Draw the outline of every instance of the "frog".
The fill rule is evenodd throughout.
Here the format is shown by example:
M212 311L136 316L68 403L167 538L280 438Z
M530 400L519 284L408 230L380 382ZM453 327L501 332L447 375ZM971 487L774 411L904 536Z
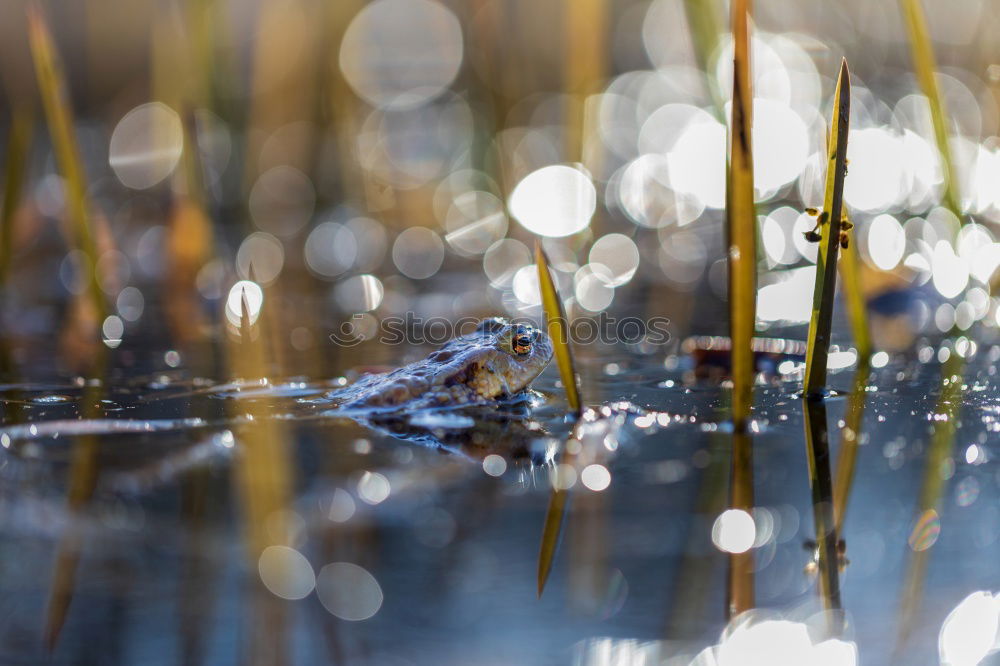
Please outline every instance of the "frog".
M543 330L529 324L513 322L503 317L491 317L482 320L471 333L456 337L423 359L386 373L364 375L350 385L332 392L328 396L339 411L387 412L486 404L513 397L523 392L544 369L552 358L553 348L550 338Z

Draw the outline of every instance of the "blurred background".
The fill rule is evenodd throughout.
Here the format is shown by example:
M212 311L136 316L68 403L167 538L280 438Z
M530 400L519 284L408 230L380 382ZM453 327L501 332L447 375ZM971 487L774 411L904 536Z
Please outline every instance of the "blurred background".
M360 337L372 334L379 317L409 310L422 317L496 313L537 315L539 298L531 254L532 237L543 237L573 316L629 311L672 318L676 342L688 333L723 333L725 144L732 51L723 3L672 0L521 3L479 0L449 4L430 0L227 2L194 1L54 4L47 14L69 86L69 104L85 168L86 201L96 242L100 289L108 307L96 336L130 348L136 340L170 349L199 338L221 323L234 282L253 278L272 303L283 372L331 371L327 335L349 320ZM873 323L878 347L905 350L919 336L996 320L988 283L1000 260L991 225L1000 213L997 84L1000 74L992 38L1000 20L991 1L926 2L963 210L981 223L957 233L956 211L940 205L944 185L927 104L914 76L901 14L896 6L870 3L758 2L754 12L754 154L761 244L758 322L762 329L807 321L816 248L801 236L813 223L801 209L821 205L824 143L832 88L841 56L851 63L853 94L846 201L855 220L866 294L902 289L908 297L885 304ZM86 289L85 261L66 226L64 187L45 128L27 36L24 2L8 2L2 8L2 124L18 113L33 117L20 199L12 210L4 330L24 343L65 325L67 304Z

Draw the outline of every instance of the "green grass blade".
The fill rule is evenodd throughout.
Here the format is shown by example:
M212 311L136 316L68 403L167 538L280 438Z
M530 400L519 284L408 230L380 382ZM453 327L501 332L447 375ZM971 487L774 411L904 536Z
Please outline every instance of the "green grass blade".
M751 345L755 329L756 311L756 223L754 200L752 143L751 139L752 113L752 96L750 69L749 18L749 0L732 0L732 27L734 38L734 75L731 126L729 132L729 159L727 175L726 216L728 255L730 324L732 343L732 368L733 390L732 411L734 428L739 432L745 429L750 416L754 375L754 361Z
M867 363L872 353L872 345L865 301L860 282L860 260L856 243L851 243L842 254L839 264L839 270L842 289L845 298L848 316L858 354L860 368L862 362Z
M42 12L36 5L32 4L27 9L30 48L34 62L39 89L58 165L66 184L66 208L77 246L85 255L89 264L87 271L88 286L98 322L103 321L107 311L106 303L97 278L97 250L90 223L83 165L73 125L65 78L54 47L51 35Z
M570 343L568 323L559 294L553 282L549 268L550 263L540 243L536 242L535 252L536 264L538 269L539 285L547 330L551 340L561 379L566 391L567 402L571 410L579 416L582 412L582 405Z
M10 270L12 252L14 216L21 200L25 173L27 168L34 125L33 114L22 107L13 113L4 165L5 173L4 193L0 223L0 284L5 284Z
M836 284L837 262L839 247L840 221L843 214L843 191L846 172L846 160L850 107L850 78L846 58L842 64L835 91L828 152L825 196L820 228L822 236L817 260L812 312L808 337L804 390L806 395L819 395L825 388Z
M724 103L717 79L712 71L711 61L719 46L720 29L714 0L684 0L684 8L698 69L703 73L706 87L718 120L724 123L725 113Z
M928 100L935 139L940 156L945 189L943 199L944 204L964 225L965 221L961 208L961 199L957 181L957 176L948 141L948 129L947 112L936 79L936 63L927 27L926 17L919 0L900 0L900 5L909 38L914 69L919 84L924 95Z

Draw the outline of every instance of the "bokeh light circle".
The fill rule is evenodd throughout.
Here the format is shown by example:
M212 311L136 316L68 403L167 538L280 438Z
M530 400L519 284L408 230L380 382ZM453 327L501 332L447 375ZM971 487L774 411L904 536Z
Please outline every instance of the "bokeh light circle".
M514 275L511 284L514 295L520 302L526 305L540 305L541 299L537 266L533 263L520 268Z
M375 577L364 568L349 562L334 562L323 567L317 576L316 585L317 595L326 610L340 619L350 621L362 621L370 618L378 612L383 602L383 593Z
M468 191L456 196L446 214L445 226L448 231L445 239L451 247L461 254L470 255L482 254L495 242L503 238L507 231L508 223L502 202L492 193L481 191Z
M241 277L245 279L253 278L263 284L269 284L277 278L283 268L285 255L282 243L272 235L262 232L255 232L246 238L241 244L237 253L237 269Z
M603 236L594 243L589 254L589 263L598 264L608 269L609 286L615 287L623 285L632 279L639 265L640 257L637 245L631 238L622 234L614 233Z
M906 238L902 227L894 217L888 214L881 214L874 219L868 229L868 253L876 267L886 271L894 269L902 259L906 244Z
M374 310L380 306L384 297L384 286L378 278L369 274L353 276L334 286L334 297L340 307L345 311L355 313L368 312Z
M425 227L416 226L404 230L397 238L392 247L392 259L397 268L403 275L415 279L423 279L433 276L440 268L444 258L444 245L437 233Z
M759 196L769 196L781 187L797 178L804 170L809 153L809 138L806 124L798 114L784 104L765 99L755 99L753 107L753 146L762 148L753 151L755 187Z
M499 241L490 246L483 257L483 268L486 275L494 287L504 287L509 285L519 270L531 263L531 254L527 246L517 240L508 238Z
M447 7L430 0L377 0L365 6L352 20L343 37L339 54L340 67L351 88L361 97L374 106L381 108L409 108L422 104L438 95L451 84L458 72L463 58L463 37L459 21Z
M581 473L580 477L583 484L589 489L596 492L602 491L606 489L610 486L612 478L608 469L603 465L595 463L584 468Z
M362 500L371 505L376 505L386 500L391 495L391 486L388 478L381 473L365 471L358 482L358 494Z
M753 517L745 511L737 509L730 509L721 513L714 522L712 530L712 540L716 547L725 552L734 553L744 553L753 546L756 539L756 527Z
M306 175L293 167L283 165L274 167L261 174L251 189L248 203L251 216L258 229L280 236L285 237L293 235L304 227L313 213L315 201L315 190L312 183Z
M177 113L169 107L159 102L151 102L132 109L117 124L112 134L109 147L109 164L122 184L133 189L147 189L167 178L177 166L183 150L184 139L182 123Z
M270 592L283 599L292 600L302 599L312 592L316 581L312 567L303 554L291 547L280 545L272 545L263 550L258 560L258 570L261 580Z
M237 328L241 326L242 310L242 302L245 295L250 323L254 324L259 317L264 298L262 289L257 283L247 280L241 280L234 284L228 294L225 311L227 321Z
M309 234L306 240L304 248L304 259L309 270L319 277L328 279L338 276L350 268L358 256L359 246L356 236L350 229L336 222L323 222L315 227Z
M580 170L564 165L550 165L529 173L519 182L510 195L508 203L511 214L523 227L536 234L549 237L563 237L579 232L587 227L596 209L596 190L590 179Z
M614 289L610 284L609 272L601 265L586 264L574 273L574 294L580 306L592 312L601 312L609 307L614 297Z

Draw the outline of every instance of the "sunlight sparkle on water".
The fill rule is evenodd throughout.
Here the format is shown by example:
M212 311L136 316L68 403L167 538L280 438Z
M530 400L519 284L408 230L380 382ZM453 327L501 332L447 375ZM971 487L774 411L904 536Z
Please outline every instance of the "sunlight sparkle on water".
M586 466L581 472L580 479L584 486L593 491L598 492L605 490L610 486L612 478L610 473L606 467L597 463Z
M725 202L725 177L726 127L712 119L690 124L667 156L671 184L677 192L689 195L702 202L704 206L718 209L723 207Z
M536 234L549 237L563 237L579 232L588 226L596 208L596 191L589 177L579 170L565 165L550 165L537 170L527 175L519 182L510 195L508 203L512 215L523 227Z
M850 173L844 184L844 199L851 207L866 211L881 212L893 205L902 195L906 182L904 168L906 160L901 139L885 128L867 128L851 130L848 141L848 159L850 163Z
M813 643L807 624L779 619L760 620L756 618L740 616L734 620L726 630L719 644L703 651L691 662L689 666L801 666L807 664L819 666L855 666L858 661L857 646L853 643L835 638Z
M809 153L809 139L806 125L800 116L784 104L765 99L755 99L753 107L753 146L767 147L753 152L755 190L758 198L772 196L782 186L798 177L804 169Z
M934 286L944 298L953 298L959 295L969 283L969 273L967 265L956 254L950 242L940 239L934 246L932 261L932 278Z
M815 266L804 267L771 274L772 283L762 286L758 291L757 316L759 320L767 322L785 321L792 322L804 322L809 321L815 277Z
M756 527L752 516L745 511L738 509L729 509L720 514L716 519L712 528L712 541L719 550L731 553L744 553L754 545L756 538Z
M260 314L264 298L262 289L257 283L246 280L240 280L233 285L228 294L225 311L228 322L238 328L241 324L242 302L245 294L249 319L252 325L256 322Z
M120 345L124 330L124 324L121 318L112 314L104 320L102 327L102 331L105 344L111 348L115 348Z
M882 213L873 219L867 231L867 247L869 256L876 267L888 271L896 267L902 259L906 245L906 238L902 227L892 215Z
M761 222L760 235L760 240L763 245L768 263L768 267L773 268L779 264L788 263L784 261L787 245L785 232L780 223L771 217L767 217Z
M938 644L942 663L951 666L975 666L989 654L995 651L1000 623L1000 601L987 591L977 591L964 598L948 615L941 627Z
M489 475L494 477L498 477L503 475L507 468L507 464L503 457L495 454L489 454L483 459L482 466L485 472Z
M376 505L387 499L390 495L391 489L389 480L383 475L377 472L373 472L365 471L358 482L358 494L362 500L371 505Z
M698 218L704 210L704 204L696 197L675 190L672 184L667 156L658 154L643 154L633 160L621 169L609 184L607 197L609 201L616 201L624 213L637 225L650 228L661 228L671 224L683 226Z

